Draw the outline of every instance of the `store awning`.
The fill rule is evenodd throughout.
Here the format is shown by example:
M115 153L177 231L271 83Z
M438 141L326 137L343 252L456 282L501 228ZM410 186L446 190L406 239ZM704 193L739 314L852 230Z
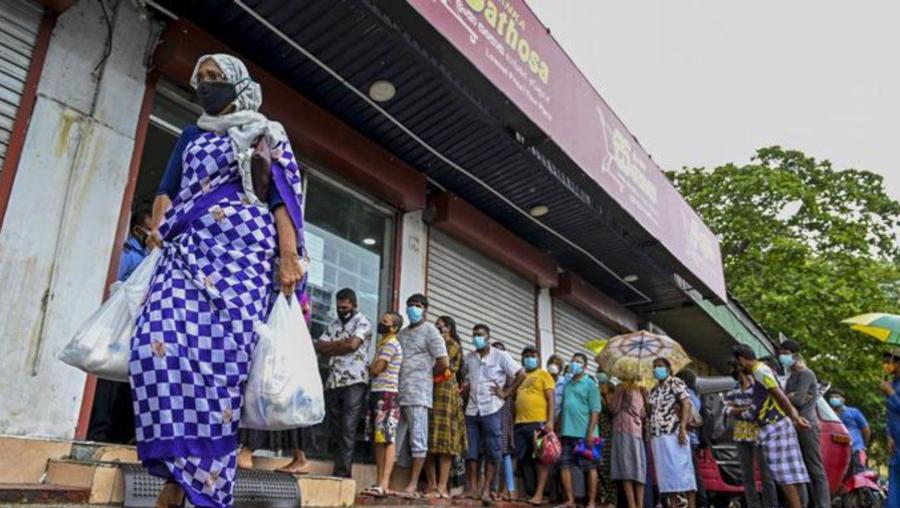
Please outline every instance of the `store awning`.
M665 239L654 234L639 215L620 202L622 198L581 168L559 143L536 124L407 2L311 0L288 2L276 0L196 0L189 2L164 0L157 3L196 24L393 153L408 164L426 173L433 187L452 191L554 258L562 268L582 275L587 281L617 301L643 313L660 310L680 312L697 304L684 290L692 286L709 299L719 300L722 288L687 268L691 261L679 258ZM377 80L391 83L397 94L385 103L370 99L370 88ZM527 212L538 206L548 207L549 213L535 220ZM414 3L463 5L468 2L423 1ZM638 154L639 144L630 144Z

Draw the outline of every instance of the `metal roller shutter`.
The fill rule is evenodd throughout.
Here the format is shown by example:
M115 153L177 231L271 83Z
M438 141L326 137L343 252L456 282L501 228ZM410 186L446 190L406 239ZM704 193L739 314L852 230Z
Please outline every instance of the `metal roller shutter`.
M483 323L490 327L493 341L502 341L511 355L518 360L523 347L536 344L535 288L531 283L439 231L432 229L430 235L427 268L428 272L426 292L430 302L429 317L433 320L442 315L447 315L455 319L466 351L471 350L471 330L476 323Z
M585 354L589 357L588 372L592 374L596 372L597 365L593 358L593 354L583 346L586 341L610 337L615 334L613 330L594 318L579 310L573 306L559 299L554 299L553 305L554 317L554 337L556 353L562 356L564 361L568 362L577 351Z
M43 14L42 8L31 0L0 0L0 168L2 168L13 125L25 86L26 79L30 66L39 28Z

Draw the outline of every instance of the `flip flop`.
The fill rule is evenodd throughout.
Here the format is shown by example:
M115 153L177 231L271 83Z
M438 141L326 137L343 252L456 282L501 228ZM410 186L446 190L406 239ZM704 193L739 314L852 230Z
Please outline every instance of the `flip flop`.
M362 491L362 494L365 495L378 498L385 497L387 493L380 486L374 485L367 488Z
M411 492L403 491L398 493L397 491L396 496L402 499L413 500L417 500L423 498L419 492Z
M534 506L541 506L545 504L543 501L539 502L537 502L531 499L528 499L527 502L529 505Z
M277 472L284 473L296 476L298 476L310 474L311 471L309 465L304 466L306 467L294 468L285 467L274 470Z

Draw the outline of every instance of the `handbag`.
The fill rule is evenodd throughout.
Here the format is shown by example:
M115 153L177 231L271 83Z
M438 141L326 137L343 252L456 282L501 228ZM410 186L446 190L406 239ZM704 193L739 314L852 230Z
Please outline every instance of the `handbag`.
M735 423L733 433L733 440L743 442L752 442L756 441L759 430L758 426L754 421L740 420L736 420Z
M556 463L560 456L562 450L560 441L555 433L543 428L535 431L535 456L541 464L550 465Z
M270 186L272 178L271 169L271 151L265 136L262 136L256 144L251 159L251 179L254 193L259 200L264 202L268 200Z

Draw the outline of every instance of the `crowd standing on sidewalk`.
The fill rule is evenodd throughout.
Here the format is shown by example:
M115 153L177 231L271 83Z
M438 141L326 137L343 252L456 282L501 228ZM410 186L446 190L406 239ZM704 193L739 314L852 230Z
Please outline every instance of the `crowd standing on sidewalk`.
M667 357L653 358L652 379L611 377L602 367L592 377L587 355L549 356L544 369L538 348L524 347L517 362L501 342L491 340L491 322L474 325L470 343L460 336L454 316L429 317L429 299L421 293L407 297L405 313L385 312L374 326L359 309L356 291L346 287L335 294L336 317L314 341L316 353L327 366L324 387L334 476L352 477L359 431L363 423L376 463L376 482L364 490L365 495L450 499L453 478L465 488L462 495L486 502L523 500L538 507L548 498L564 506L704 508L710 505L700 473L703 415L696 374L687 369L676 372ZM302 178L283 127L258 112L263 96L242 62L229 55L206 55L198 61L191 80L204 111L195 125L186 126L168 163L151 213L135 213L118 276L124 280L151 247L165 250L132 338L131 394L138 454L151 473L166 480L157 505L231 506L237 468L253 468L253 452L261 448L293 455L281 472L300 475L311 472L299 429L271 432L238 430L256 323L263 320L276 294L296 295L308 325L311 319L303 258ZM831 508L831 497L821 449L817 404L820 397L818 378L801 357L802 344L785 339L774 365L760 360L748 346L734 348L731 368L735 384L724 398L724 415L732 419L747 508ZM892 455L887 508L900 507L900 348L884 356L888 441ZM871 432L865 416L834 389L827 399L851 434L853 473L865 470ZM128 393L125 384L102 382L98 390L98 409L89 431L96 440L107 439ZM251 178L257 159L276 167L288 184L270 188ZM395 463L410 470L407 483L394 491L390 482ZM228 314L211 310L226 306L220 287L229 287ZM222 205L234 211L227 222Z

